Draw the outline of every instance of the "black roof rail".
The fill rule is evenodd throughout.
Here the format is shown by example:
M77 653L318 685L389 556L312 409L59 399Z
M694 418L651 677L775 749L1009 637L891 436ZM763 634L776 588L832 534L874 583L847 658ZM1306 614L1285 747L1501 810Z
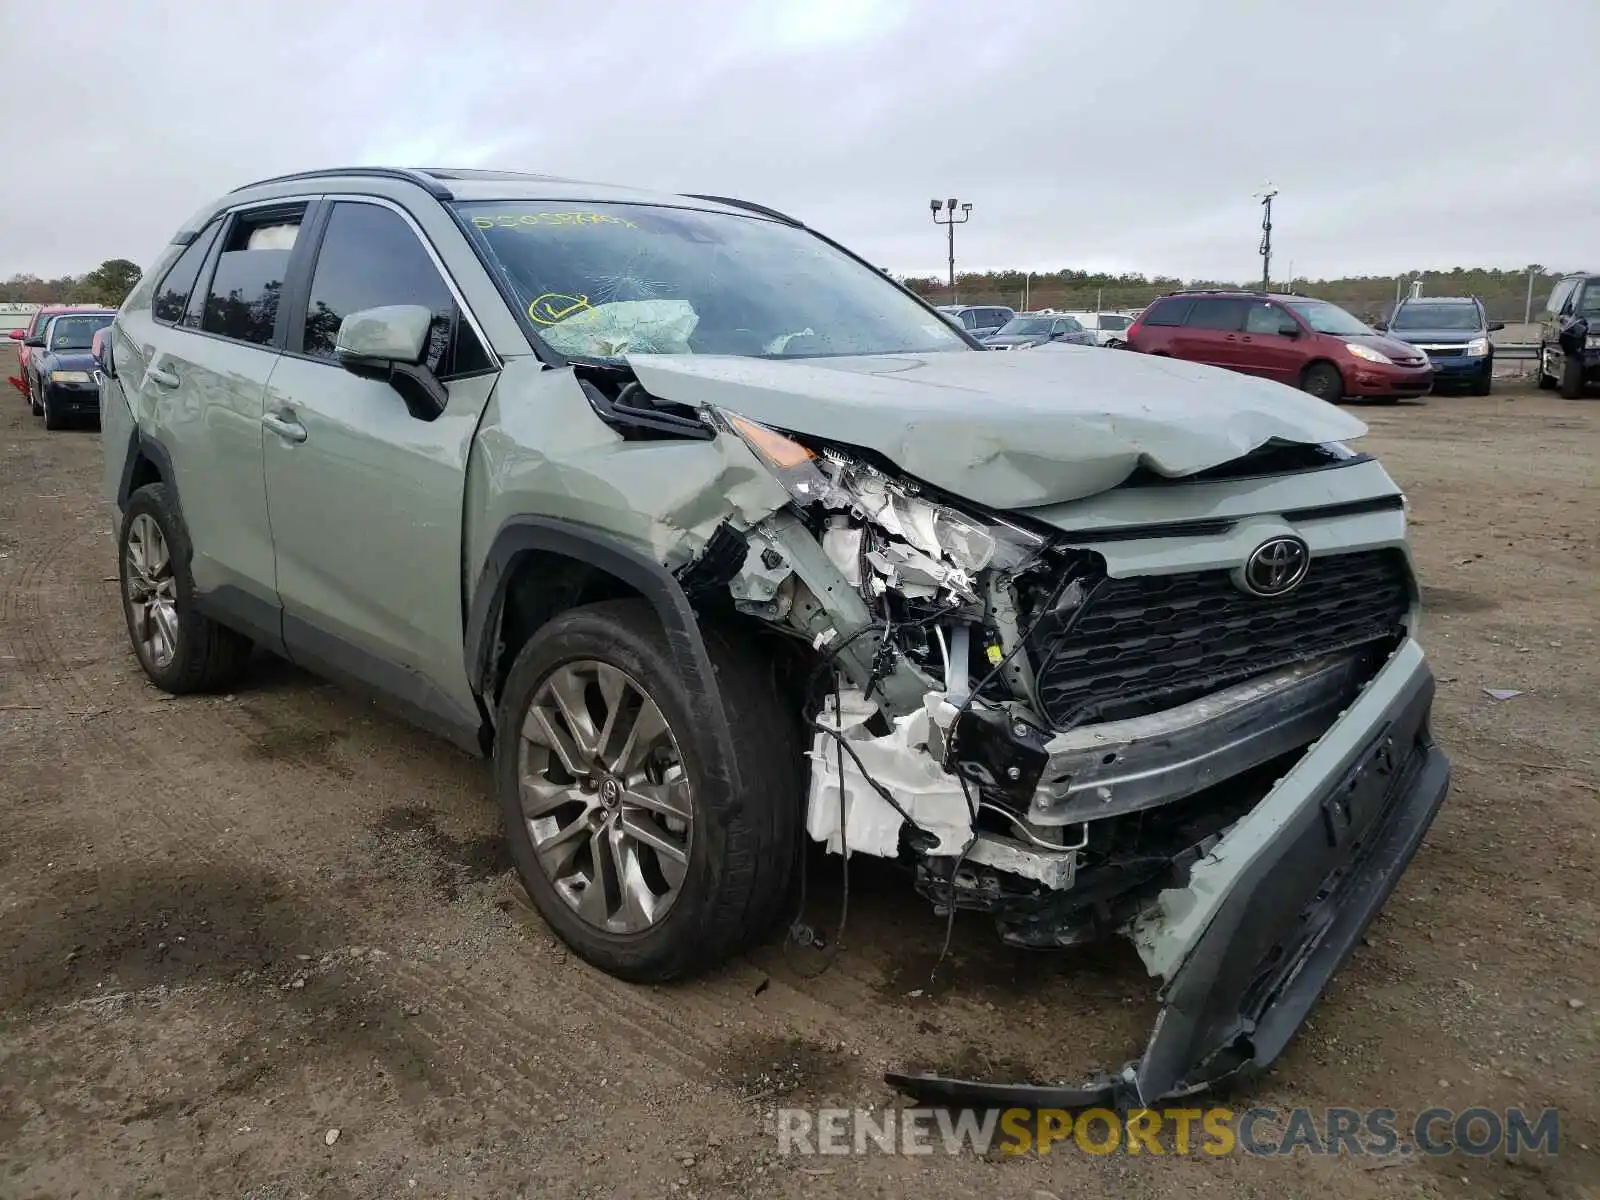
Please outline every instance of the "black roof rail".
M231 194L257 187L280 183L335 177L361 177L384 178L411 183L424 189L437 200L449 200L453 198L450 189L437 179L420 171L403 168L372 166L353 166L338 168L325 168L292 173L255 181L232 190Z
M688 193L685 198L696 199L738 208L764 215L797 227L804 227L802 222L782 212L757 203L723 196Z

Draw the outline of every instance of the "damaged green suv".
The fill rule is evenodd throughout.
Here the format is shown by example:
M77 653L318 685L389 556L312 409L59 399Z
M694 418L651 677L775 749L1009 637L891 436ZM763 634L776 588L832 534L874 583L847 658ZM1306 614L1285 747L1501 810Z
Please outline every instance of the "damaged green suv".
M232 686L256 646L373 693L423 726L488 756L520 879L553 929L589 962L626 979L663 980L705 968L762 938L786 909L803 842L901 861L932 905L988 914L1006 944L1047 950L1125 934L1161 983L1164 1012L1149 1045L1118 1074L1066 1089L896 1075L898 1086L927 1098L1065 1104L1108 1098L1148 1102L1269 1062L1279 1053L1411 859L1447 790L1448 764L1428 733L1433 682L1420 647L1402 494L1376 461L1344 447L1365 428L1341 410L1281 385L1201 365L1093 350L993 355L874 268L789 217L755 205L500 173L349 168L260 181L209 205L187 223L117 315L102 406L106 494L115 506L122 600L132 645L148 677L173 694Z

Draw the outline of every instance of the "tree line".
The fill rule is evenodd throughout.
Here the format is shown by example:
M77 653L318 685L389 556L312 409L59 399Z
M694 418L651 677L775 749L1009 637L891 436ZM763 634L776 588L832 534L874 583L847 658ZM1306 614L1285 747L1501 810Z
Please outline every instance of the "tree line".
M1257 287L1230 281L1195 280L1127 273L1111 274L1065 269L1029 274L1019 270L959 273L953 296L944 279L908 276L902 282L934 303L990 303L1030 309L1113 310L1141 308L1162 293L1184 287ZM1381 319L1391 311L1397 293L1407 293L1414 280L1422 281L1424 295L1447 296L1475 295L1483 300L1493 320L1521 322L1529 302L1531 280L1532 312L1537 313L1562 273L1534 263L1520 270L1456 267L1446 271L1419 271L1386 276L1359 276L1274 283L1274 288L1329 300L1368 320ZM85 274L48 279L20 274L0 281L0 302L97 304L117 308L141 278L141 268L127 259L110 259Z
M0 302L45 304L56 303L89 304L118 308L143 276L139 265L121 258L107 260L91 271L79 276L64 276L48 279L28 274L19 274L0 281Z
M1019 270L959 273L954 298L944 278L908 277L902 282L933 303L1002 304L1016 308L1074 310L1117 310L1142 308L1159 295L1182 287L1259 288L1259 281L1244 284L1218 280L1183 280L1173 277L1098 273L1066 269L1028 274ZM1397 275L1275 281L1271 288L1335 302L1365 320L1384 319L1392 310L1397 293L1408 294L1413 281L1420 279L1424 296L1478 296L1496 321L1521 322L1528 304L1531 278L1532 312L1537 315L1562 273L1535 263L1522 269L1464 268L1408 272Z

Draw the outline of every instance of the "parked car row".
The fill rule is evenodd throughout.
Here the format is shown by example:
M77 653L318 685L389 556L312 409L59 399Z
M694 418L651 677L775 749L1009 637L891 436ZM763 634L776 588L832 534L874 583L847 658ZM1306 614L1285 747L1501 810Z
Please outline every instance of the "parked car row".
M1048 344L1099 346L1121 346L1134 317L1125 313L1085 311L1059 311L1048 308L1023 313L1002 305L944 305L937 308L949 322L993 349L1012 349Z
M1492 392L1495 349L1492 335L1505 327L1492 319L1478 297L1416 297L1399 302L1388 319L1368 325L1337 305L1310 297L1221 289L1194 289L1168 293L1155 300L1126 330L1126 349L1204 363L1276 380L1330 401L1353 397L1392 402L1458 387L1481 397ZM1600 382L1600 274L1576 273L1564 277L1553 290L1540 320L1537 385L1575 399Z
M43 417L46 430L61 429L70 417L99 417L99 385L104 372L107 332L117 312L113 309L95 307L49 306L37 311L26 328L12 331L11 338L20 342L18 384L34 415Z

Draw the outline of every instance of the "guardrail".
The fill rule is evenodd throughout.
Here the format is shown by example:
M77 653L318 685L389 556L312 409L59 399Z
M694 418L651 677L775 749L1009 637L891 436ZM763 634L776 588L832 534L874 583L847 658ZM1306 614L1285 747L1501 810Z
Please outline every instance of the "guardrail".
M1494 348L1495 357L1513 361L1536 361L1539 354L1538 344L1530 343L1495 343Z

